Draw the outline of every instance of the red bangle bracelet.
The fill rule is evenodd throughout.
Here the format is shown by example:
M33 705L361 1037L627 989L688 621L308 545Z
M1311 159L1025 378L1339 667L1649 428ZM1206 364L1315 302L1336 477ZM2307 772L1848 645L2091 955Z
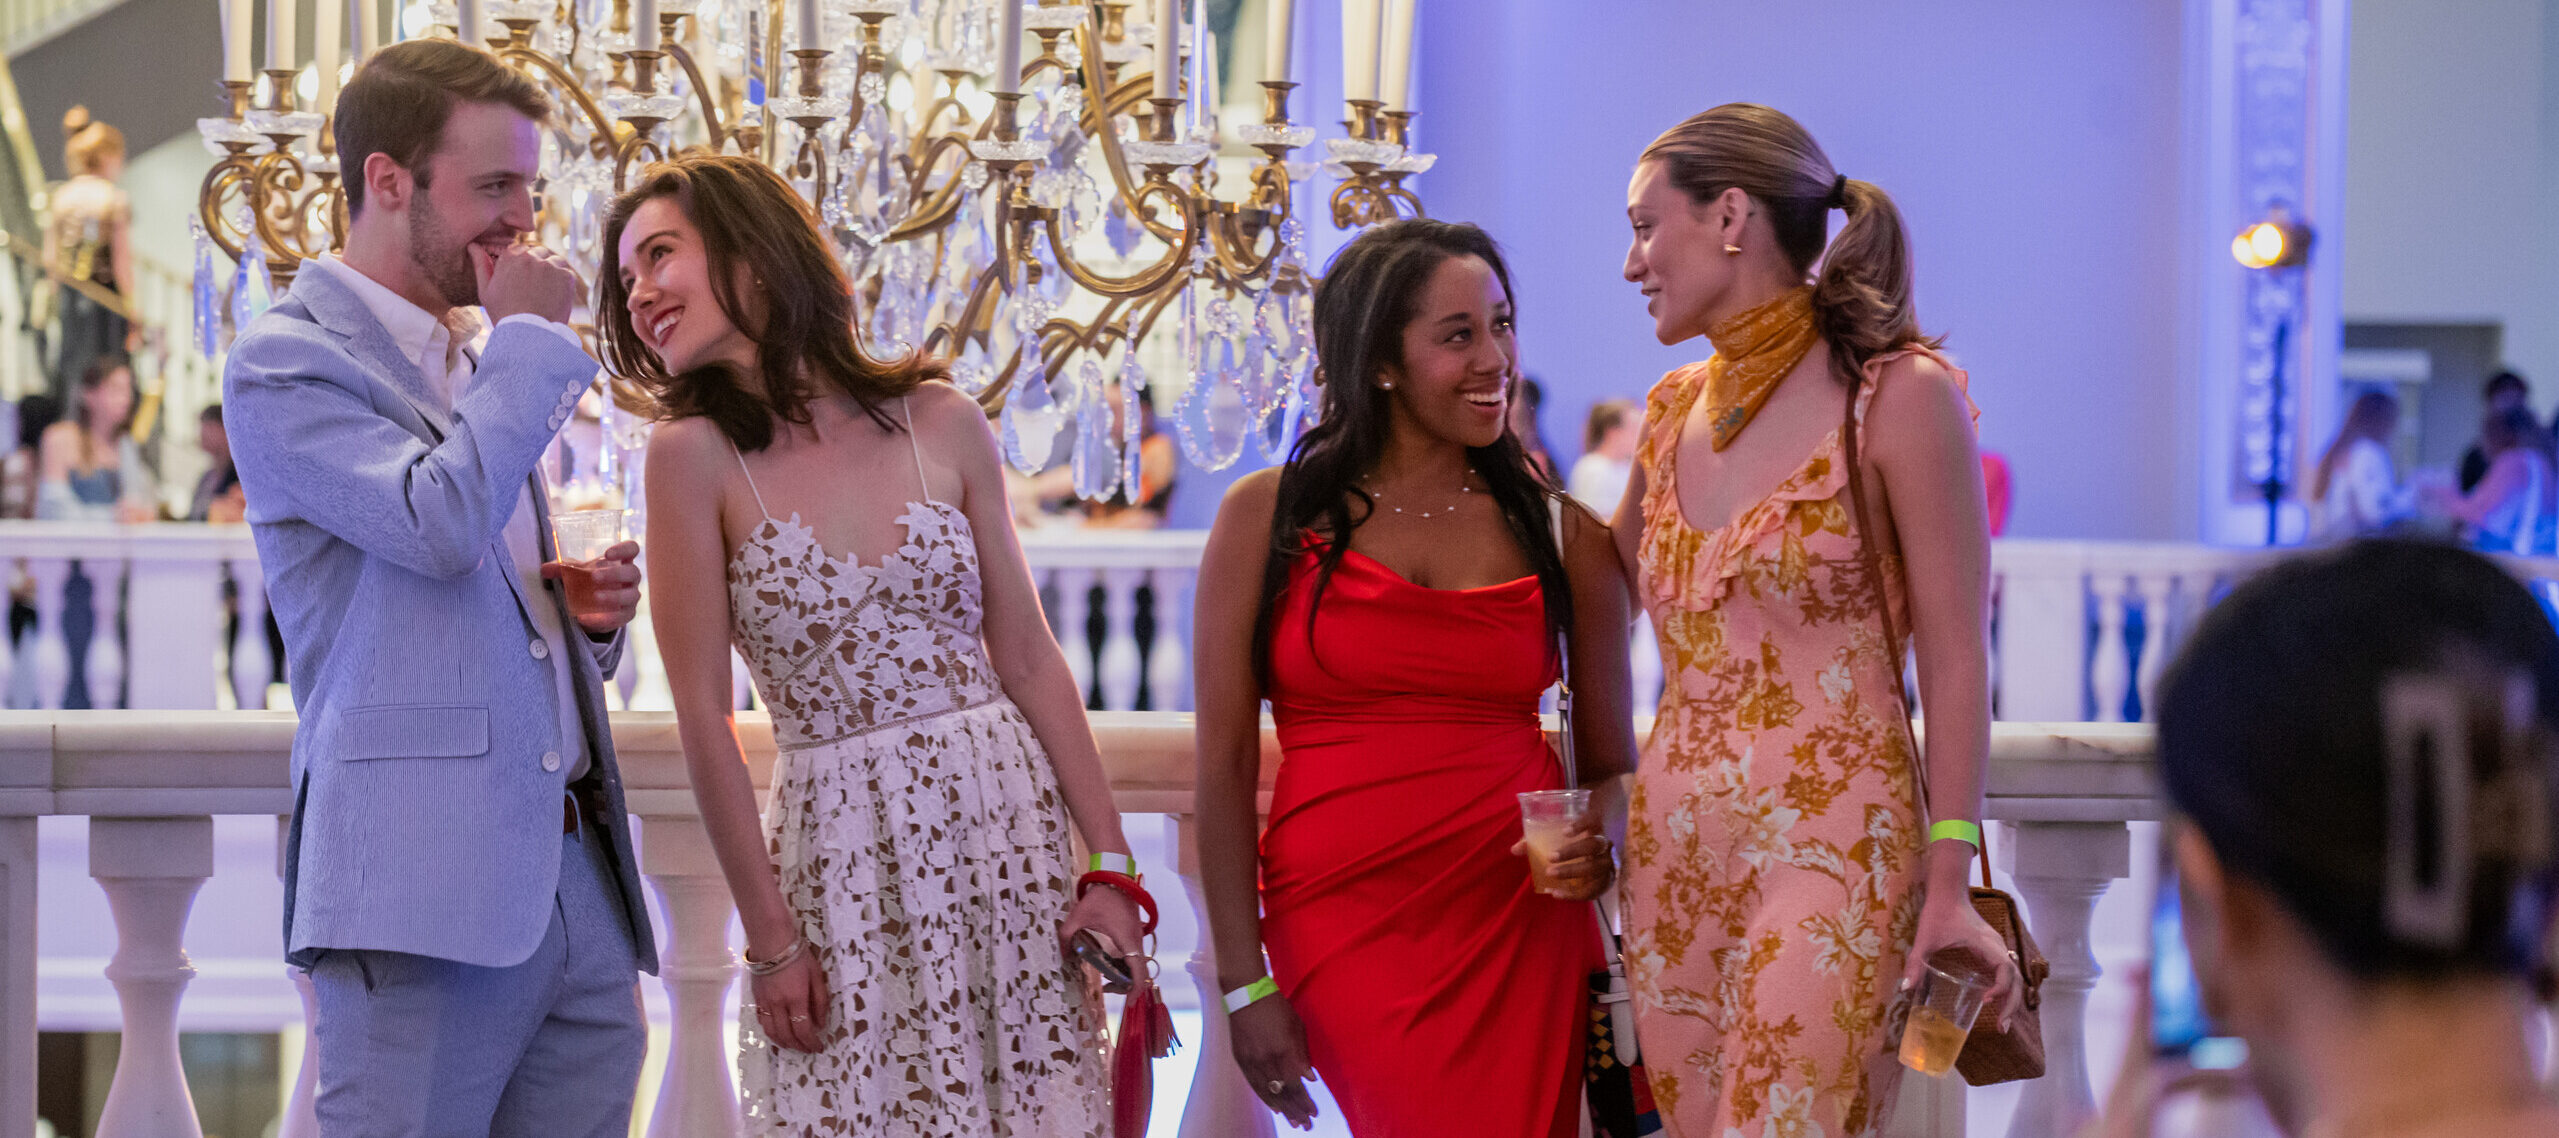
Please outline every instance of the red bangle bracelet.
M1158 923L1158 907L1151 895L1135 877L1113 871L1095 870L1083 874L1077 881L1076 895L1079 900L1093 887L1102 886L1117 890L1128 897L1137 905L1142 915L1142 935L1153 935Z

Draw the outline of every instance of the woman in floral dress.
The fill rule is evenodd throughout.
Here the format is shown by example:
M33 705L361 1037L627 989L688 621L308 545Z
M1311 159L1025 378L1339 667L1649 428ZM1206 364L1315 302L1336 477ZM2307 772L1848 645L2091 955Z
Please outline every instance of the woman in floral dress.
M1909 258L1897 210L1879 187L1841 177L1800 125L1770 108L1735 103L1696 115L1660 137L1638 163L1628 197L1633 236L1624 275L1641 287L1665 345L1706 336L1716 356L1672 372L1650 394L1638 464L1613 528L1661 643L1667 687L1633 789L1622 891L1643 1055L1668 1134L1680 1138L1871 1134L1898 1082L1883 1030L1889 1003L1932 955L1966 956L2000 976L1985 1023L2005 1018L2018 982L2001 940L1970 908L1966 884L1980 819L1989 720L1985 650L1988 524L1965 379L1920 331L1911 309ZM1939 840L1924 840L1897 652L1915 641L1921 691L1934 715L1928 778ZM1862 519L1850 489L1849 419L1865 504ZM1824 259L1828 211L1849 217Z

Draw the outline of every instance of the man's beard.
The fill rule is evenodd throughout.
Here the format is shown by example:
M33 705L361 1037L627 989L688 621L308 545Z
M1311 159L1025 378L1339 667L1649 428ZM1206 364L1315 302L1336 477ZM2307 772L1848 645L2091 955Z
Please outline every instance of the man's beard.
M448 304L455 307L477 306L480 302L470 240L454 238L423 192L415 197L416 207L410 213L410 248L413 262Z

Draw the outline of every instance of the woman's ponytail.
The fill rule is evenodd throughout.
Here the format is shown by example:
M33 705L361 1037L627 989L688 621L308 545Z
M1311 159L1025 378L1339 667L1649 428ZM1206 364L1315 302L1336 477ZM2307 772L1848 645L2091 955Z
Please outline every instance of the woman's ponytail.
M1889 195L1871 182L1840 178L1840 207L1846 211L1847 222L1831 241L1815 281L1813 303L1820 334L1830 346L1834 373L1846 382L1875 357L1914 344L1937 345L1920 331L1912 300L1913 276L1910 252L1901 215Z

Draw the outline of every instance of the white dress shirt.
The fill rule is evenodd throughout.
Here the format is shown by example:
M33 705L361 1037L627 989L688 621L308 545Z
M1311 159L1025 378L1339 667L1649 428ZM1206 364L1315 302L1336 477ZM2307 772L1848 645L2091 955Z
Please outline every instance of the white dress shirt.
M418 366L447 416L473 375L476 357L490 330L479 308L454 308L443 321L330 254L310 261L358 296L391 336L404 355ZM573 673L566 653L572 650L557 604L550 603L546 582L540 577L541 549L529 481L501 534L538 634L527 650L551 664L562 753L566 758L571 782L586 774L592 761L575 697ZM584 350L574 330L536 315L520 313L506 317L500 324L528 322L551 330ZM582 635L573 650L589 650Z

